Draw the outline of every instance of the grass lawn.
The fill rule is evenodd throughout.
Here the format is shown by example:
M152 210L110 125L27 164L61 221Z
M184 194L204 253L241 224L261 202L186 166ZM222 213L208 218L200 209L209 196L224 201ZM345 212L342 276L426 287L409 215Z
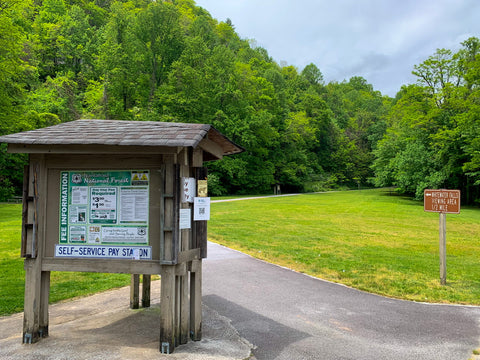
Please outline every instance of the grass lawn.
M24 293L24 279L23 260L20 256L21 222L21 205L13 204L0 204L0 316L23 311ZM51 272L50 302L55 302L61 300L78 296L83 296L111 288L124 286L129 284L131 275L117 274L79 273L71 272Z
M209 224L209 238L216 242L242 251L259 258L325 279L345 284L363 290L398 298L422 301L480 305L480 209L462 207L460 215L447 215L447 286L441 286L439 281L438 214L424 212L422 203L398 196L391 196L386 190L363 190L215 203L211 206L212 215ZM21 205L0 203L0 316L23 310L24 279L23 260L19 257L21 228ZM129 285L130 275L62 272L51 272L50 302L78 296L83 296L115 287Z
M371 292L397 298L421 301L480 305L480 209L462 207L460 215L447 214L447 286L441 286L439 279L439 214L423 212L423 203L391 194L386 190L361 190L230 202L212 203L209 231L210 240L244 252L261 259L297 270L304 273Z

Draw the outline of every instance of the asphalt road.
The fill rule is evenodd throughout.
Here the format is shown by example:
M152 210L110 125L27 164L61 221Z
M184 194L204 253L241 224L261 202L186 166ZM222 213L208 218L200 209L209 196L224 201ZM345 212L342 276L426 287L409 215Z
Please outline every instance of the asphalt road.
M254 259L246 255L209 242L208 257L204 262L203 301L209 308L230 319L233 326L241 335L256 347L253 351L254 358L261 360L329 359L336 360L349 359L428 360L467 360L480 345L480 307L426 304L390 299L355 290L344 286L320 280Z

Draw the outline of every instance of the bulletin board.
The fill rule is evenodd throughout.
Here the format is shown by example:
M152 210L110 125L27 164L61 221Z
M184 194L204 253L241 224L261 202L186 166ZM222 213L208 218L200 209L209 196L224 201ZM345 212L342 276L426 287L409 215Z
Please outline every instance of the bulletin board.
M149 206L150 172L146 170L120 170L92 171L60 171L59 242L56 246L55 257L70 257L130 259L151 259L151 246L149 246Z

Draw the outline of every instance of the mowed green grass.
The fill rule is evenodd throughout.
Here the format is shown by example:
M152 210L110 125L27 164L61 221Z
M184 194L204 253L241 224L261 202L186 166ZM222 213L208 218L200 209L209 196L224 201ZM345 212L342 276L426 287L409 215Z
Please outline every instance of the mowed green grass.
M211 240L245 252L259 258L325 279L341 283L367 291L398 298L422 301L480 305L480 209L463 207L460 215L447 215L447 286L440 286L439 279L438 237L438 214L424 212L422 203L398 196L390 196L387 190L363 190L357 191L318 194L217 203L212 204L212 213L209 225L209 236ZM21 205L0 203L0 315L23 311L24 278L23 261L20 257L21 215ZM129 275L114 274L51 272L50 302L89 294L129 284Z
M429 302L468 304L480 304L480 209L463 207L459 215L447 214L447 286L439 285L439 214L423 212L423 203L391 194L386 190L362 190L216 203L212 204L209 231L210 240L244 252L256 257L320 278L340 283L370 292L397 298Z
M23 311L24 295L24 277L23 260L20 256L21 232L21 205L15 204L0 204L0 315L5 315L17 312ZM108 289L128 285L130 280L130 276L123 274L73 273L75 272L51 272L50 302L54 302L65 299L79 296L83 296ZM128 302L129 298L124 300Z

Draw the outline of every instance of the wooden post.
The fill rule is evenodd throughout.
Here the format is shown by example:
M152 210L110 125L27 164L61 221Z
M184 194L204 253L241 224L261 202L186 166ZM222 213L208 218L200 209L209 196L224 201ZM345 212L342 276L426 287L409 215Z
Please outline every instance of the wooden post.
M35 230L31 235L32 237L25 254L26 257L24 262L25 276L24 311L23 333L22 342L30 344L36 342L42 338L48 336L48 326L49 320L48 307L50 280L50 272L46 271L42 273L42 261L44 250L44 240L46 204L47 175L45 167L44 155L36 155L31 157L29 173L29 182L27 190L28 194L28 198L32 198L34 204L33 229Z
M138 309L139 307L139 285L140 283L139 278L139 274L131 274L130 295L130 308L133 309Z
M202 260L193 260L192 263L190 287L190 329L191 339L195 341L200 341L202 337Z
M146 308L151 306L150 305L151 287L151 275L143 274L142 281L142 307Z
M200 248L201 254L201 258L207 258L207 221L195 221L193 228L193 248ZM206 167L199 167L195 169L195 177L198 181L200 179L202 180L207 179L208 172Z
M441 285L446 285L446 213L439 213L439 244L440 266L440 281Z
M49 306L50 277L50 271L41 271L41 294L40 292L41 299L40 307L39 328L39 337L43 338L48 336L49 318L48 306Z
M176 343L175 334L175 298L176 294L175 289L175 266L162 266L161 281L161 291L160 314L160 352L164 354L169 354L173 352Z
M189 303L189 294L188 279L188 275L178 277L180 278L180 295L179 299L180 305L180 329L179 344L185 344L188 342L189 334L189 322L190 318L189 313L190 308Z

